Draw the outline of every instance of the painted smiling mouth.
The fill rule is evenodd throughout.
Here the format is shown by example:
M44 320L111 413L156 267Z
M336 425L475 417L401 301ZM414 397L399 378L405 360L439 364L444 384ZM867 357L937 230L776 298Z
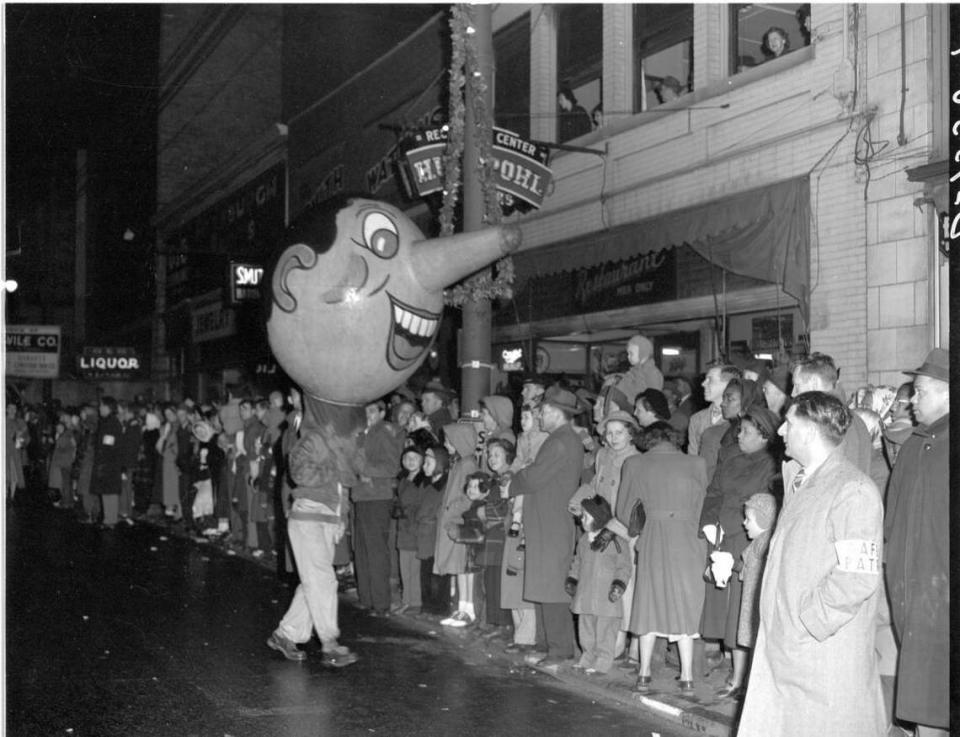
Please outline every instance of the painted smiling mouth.
M422 356L432 343L440 322L441 314L419 309L400 301L388 292L391 311L391 330L387 341L386 356L388 364L395 370L399 371L408 368Z

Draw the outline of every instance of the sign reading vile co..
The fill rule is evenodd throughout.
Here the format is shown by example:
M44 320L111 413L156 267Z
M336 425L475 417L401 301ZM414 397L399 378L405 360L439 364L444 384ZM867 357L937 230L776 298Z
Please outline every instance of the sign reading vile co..
M56 379L59 375L59 364L61 344L61 326L41 325L6 325L6 375L27 378Z
M131 379L141 376L143 368L141 357L136 349L131 347L93 346L86 346L78 357L78 367L80 375L86 379Z
M546 192L552 180L552 172L547 165L550 151L546 147L529 142L510 131L494 127L493 134L494 167L498 191L519 199L537 208L541 206ZM413 135L413 147L406 152L413 185L418 196L424 196L441 190L443 186L443 161L442 156L448 135L446 127L418 131Z

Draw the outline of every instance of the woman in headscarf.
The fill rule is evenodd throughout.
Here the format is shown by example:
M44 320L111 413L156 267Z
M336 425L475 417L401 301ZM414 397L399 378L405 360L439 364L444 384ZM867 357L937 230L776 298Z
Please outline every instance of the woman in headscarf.
M742 525L744 504L753 494L767 492L780 499L779 455L775 445L780 418L758 402L745 411L741 410L742 396L739 389L740 382L731 381L724 393L724 413L731 412L731 426L728 432L735 433L736 441L721 448L717 468L707 490L698 527L702 531L705 525L715 525L722 530L722 539L714 549L730 553L735 562L749 543ZM730 679L717 693L718 697L741 697L749 652L736 644L741 598L741 585L737 576L732 576L725 588L707 582L701 626L701 633L704 638L719 640L732 655L733 670Z

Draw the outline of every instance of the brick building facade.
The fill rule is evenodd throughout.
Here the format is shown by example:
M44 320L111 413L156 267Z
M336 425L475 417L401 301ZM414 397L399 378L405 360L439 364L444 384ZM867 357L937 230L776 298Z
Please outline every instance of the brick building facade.
M558 141L557 90L570 85L588 111L602 105L602 125L567 143L582 150L554 150L551 163L554 181L541 210L507 217L524 231L515 299L494 308L494 358L511 346L553 361L552 370L583 380L638 328L654 337L661 361L678 349L666 372L698 373L720 350L776 354L782 338L789 354L817 349L835 356L848 388L865 382L897 384L932 345L947 345L946 266L937 248L937 215L945 203L946 111L947 5L812 4L807 42L801 4L664 6L613 4L590 6L502 4L494 9L494 44L499 60L495 89L498 123L544 142ZM286 218L338 191L364 191L399 204L429 233L435 226L428 207L402 193L395 170L397 129L443 116L448 26L443 6L396 6L391 24L355 6L168 6L162 46L158 235L169 285L206 244L172 244L190 223L275 166L283 167ZM171 302L171 289L163 290L155 348L170 378L194 376L181 390L198 392L260 362L255 355L227 348L239 335L208 341L214 350L197 350L189 328L192 313L224 298L209 287ZM549 291L565 278L574 287L607 266L673 248L672 282L665 293L634 285L606 298L577 304ZM710 267L711 249L740 242L763 217L777 237L769 259L803 258L772 279L763 254L744 270ZM782 56L764 61L759 39L768 25L783 28L793 44ZM347 36L370 39L366 53L344 42ZM807 285L800 295L788 284L792 277Z

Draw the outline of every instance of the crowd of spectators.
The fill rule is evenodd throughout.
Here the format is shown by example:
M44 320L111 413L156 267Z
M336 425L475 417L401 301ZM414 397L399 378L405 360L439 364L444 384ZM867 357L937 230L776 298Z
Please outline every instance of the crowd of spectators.
M458 417L455 392L433 380L417 396L405 387L365 407L366 426L356 438L358 482L351 490L351 519L334 559L342 583L355 581L359 603L373 617L427 617L446 627L475 629L533 662L602 674L617 666L635 671L637 693L649 691L654 655L678 667L678 689L685 691L713 668L729 667L729 679L716 697L742 699L750 691L751 653L765 647L761 602L765 585L764 566L769 550L778 549L777 516L791 501L813 461L797 457L799 427L830 414L843 432L826 433L821 448L879 503L907 448L915 465L917 433L944 438L944 413L921 404L946 378L946 355L933 355L916 373L917 385L864 386L845 396L832 358L816 353L790 367L711 365L703 378L700 402L689 378L661 375L648 338L635 335L626 346L630 370L606 377L598 394L526 375L520 397L484 396L478 421ZM144 519L180 526L186 533L258 555L277 556L279 568L293 565L284 552L284 521L289 508L288 456L299 440L303 411L297 388L260 397L231 386L223 403L144 404L102 397L97 405L49 412L7 405L8 496L15 498L27 486L46 488L55 506L74 510L82 522L112 526ZM887 724L893 724L899 647L918 626L907 605L886 597L882 583L861 597L877 602L875 671L859 677L882 675ZM917 723L938 725L927 696L921 707L896 714ZM902 532L904 522L887 516L888 531ZM915 543L903 532L900 553ZM900 474L899 487L916 482Z

